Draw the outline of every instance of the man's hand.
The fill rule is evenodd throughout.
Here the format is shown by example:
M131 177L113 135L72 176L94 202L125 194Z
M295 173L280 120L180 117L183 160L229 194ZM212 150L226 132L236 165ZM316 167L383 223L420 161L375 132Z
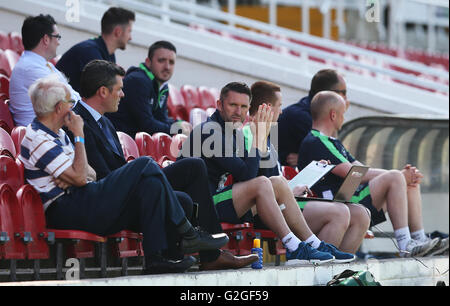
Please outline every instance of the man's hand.
M73 185L71 185L71 184L67 182L60 178L54 178L53 180L56 185L60 188L64 190L65 190Z
M64 125L72 132L75 137L80 136L80 137L84 137L83 126L84 126L84 122L81 116L80 116L76 114L72 111L70 111L64 118Z
M415 187L420 184L423 177L424 177L422 173L415 167L410 165L411 164L407 164L401 172L402 172L406 180L408 186L411 187Z
M252 121L250 125L254 140L253 145L257 148L262 152L266 152L267 148L267 138L270 132L273 116L274 115L271 107L266 105L267 104L263 104L259 106L257 114L254 116Z
M97 179L95 170L89 165L88 166L87 181L90 182L95 182Z
M297 197L306 197L307 195L312 196L313 194L309 188L305 185L297 185L299 186L294 187L293 192L294 196Z

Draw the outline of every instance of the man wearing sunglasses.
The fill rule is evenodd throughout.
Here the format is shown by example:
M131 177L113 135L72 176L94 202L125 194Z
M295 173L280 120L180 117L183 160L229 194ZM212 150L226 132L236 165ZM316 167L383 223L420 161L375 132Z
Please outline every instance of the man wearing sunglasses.
M47 76L53 73L63 83L67 85L70 91L71 97L75 102L81 99L79 94L68 84L64 76L50 61L55 58L61 36L58 30L55 20L51 15L41 15L33 17L27 17L24 22L22 28L22 39L25 51L24 51L12 72L10 80L10 108L15 124L25 126L32 122L35 116L31 101L28 95L28 89L36 80Z
M317 72L312 79L309 94L298 102L284 109L278 120L279 126L279 158L281 164L293 167L297 167L298 151L303 139L309 132L312 126L312 121L310 107L312 98L319 92L327 90L335 92L343 98L348 109L349 103L346 96L347 92L345 79L335 70L329 69L325 69Z

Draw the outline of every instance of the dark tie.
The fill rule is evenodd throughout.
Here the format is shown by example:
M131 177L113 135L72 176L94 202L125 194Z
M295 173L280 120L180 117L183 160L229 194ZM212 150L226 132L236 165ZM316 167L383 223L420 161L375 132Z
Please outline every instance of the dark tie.
M104 116L102 116L98 121L99 125L105 136L108 141L112 147L115 153L117 153L119 156L120 154L110 130L108 127L107 123Z

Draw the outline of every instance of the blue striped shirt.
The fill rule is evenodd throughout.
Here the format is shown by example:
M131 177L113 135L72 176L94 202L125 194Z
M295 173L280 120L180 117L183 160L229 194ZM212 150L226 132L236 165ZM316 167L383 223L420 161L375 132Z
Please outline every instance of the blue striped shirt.
M58 177L67 169L72 165L75 155L73 146L65 132L61 128L57 134L52 131L35 118L32 123L27 126L26 133L21 144L21 152L19 158L24 163L25 173L25 178L29 184L33 186L38 191L45 209L55 200L60 196L64 194L64 190L60 188L55 184L54 179Z

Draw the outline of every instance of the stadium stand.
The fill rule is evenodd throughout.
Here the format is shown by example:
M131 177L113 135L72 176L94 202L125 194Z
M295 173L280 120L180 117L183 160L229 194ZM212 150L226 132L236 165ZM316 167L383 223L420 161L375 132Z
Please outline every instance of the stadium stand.
M81 263L80 278L85 276L85 258L97 258L101 277L107 276L107 257L110 256L121 261L121 275L128 275L128 259L132 257L142 257L142 234L129 231L125 231L104 237L81 231L47 229L43 207L38 194L31 186L24 183L23 176L23 165L15 159L20 152L20 142L24 134L24 127L15 127L8 106L7 100L9 96L9 77L14 66L23 50L20 34L16 32L5 33L0 31L0 127L0 218L0 260L10 260L10 281L16 281L16 260L33 260L34 279L40 279L40 260L52 259L51 249L55 249L56 279L63 279L63 264L65 258L79 258ZM214 111L219 94L218 89L202 86L182 85L180 89L169 83L169 115L174 118L189 121L194 125L203 122ZM133 139L123 133L117 132L127 161L143 156L151 156L162 166L165 160L175 160L186 136L182 135L171 136L161 133L151 135L141 132ZM225 248L237 255L245 255L251 252L253 238L260 238L268 242L270 254L277 256L276 264L280 264L280 256L286 252L272 231L254 228L252 223L234 224L222 223L222 228L230 237L230 241ZM377 52L407 59L440 68L448 71L448 56L439 57L415 52L408 52L400 56L397 51L379 46L359 46ZM209 32L281 52L287 52L295 56L302 56L299 52L285 48L276 48L272 45L211 28ZM357 56L289 38L290 42L331 53L336 53L362 62L365 60ZM441 172L434 176L426 187L432 189L436 182L442 187L445 182L448 186L448 174ZM286 179L290 179L298 172L295 168L283 167L283 174ZM368 142L382 127L368 128L364 133ZM391 69L426 78L423 74L391 65ZM448 145L448 119L446 139L445 131L439 130L438 139ZM448 149L446 159L433 162L430 168L448 165ZM435 152L441 152L445 150L437 140L432 142L435 146ZM428 76L432 80L448 85L448 79L440 79L434 76ZM360 145L356 157L367 153L361 150L369 145ZM324 62L321 58L309 56L310 60ZM424 151L410 145L417 154ZM344 136L357 129L344 130ZM354 136L350 135L346 141L356 141ZM383 165L392 162L393 157L387 161L383 160ZM403 134L394 135L398 141ZM424 140L427 133L418 135ZM393 141L385 145L393 147ZM352 67L341 66L348 70ZM51 62L56 63L58 57ZM426 91L431 89L423 87Z

